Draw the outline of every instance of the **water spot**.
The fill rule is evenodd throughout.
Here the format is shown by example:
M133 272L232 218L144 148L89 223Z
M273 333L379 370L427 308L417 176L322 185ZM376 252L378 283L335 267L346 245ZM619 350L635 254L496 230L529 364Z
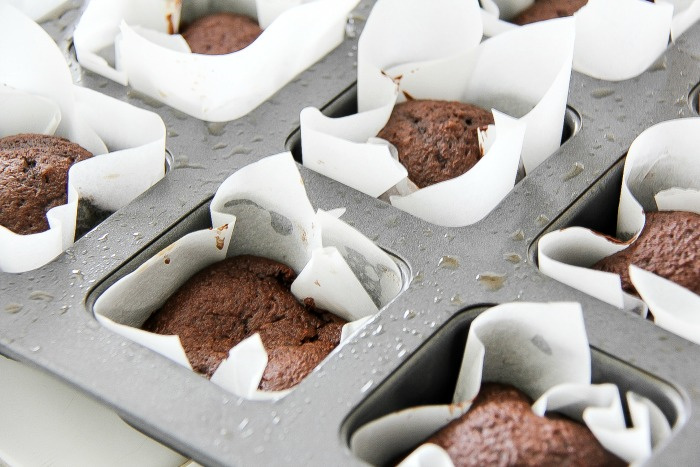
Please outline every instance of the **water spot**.
M548 343L540 334L534 336L531 340L532 344L545 354L552 356L552 350Z
M167 137L172 138L178 137L180 135L175 130L171 129L167 129Z
M41 301L50 302L53 300L54 296L46 291L36 290L37 291L33 291L29 294L29 298L30 300Z
M102 242L106 241L108 238L109 233L105 233L105 234L98 238L97 241Z
M76 280L82 281L84 277L80 269L73 269L71 272L71 277Z
M458 268L459 267L459 263L458 259L452 256L451 256L445 255L447 256L442 256L440 260L439 261L438 266L443 268L446 269L454 270Z
M347 21L345 28L345 33L348 38L355 38L357 35L356 27L354 18L349 18Z
M247 155L251 153L252 153L252 149L241 145L234 147L228 155L228 157L232 157L238 155Z
M214 150L218 150L226 148L228 145L228 143L222 142L220 143L216 143L218 144L214 145L212 149Z
M576 161L573 165L570 171L565 175L563 179L564 181L568 181L572 179L581 174L584 170L584 165L580 162Z
M195 169L203 169L206 167L200 164L190 163L188 156L179 156L174 158L173 163L173 169L182 169L186 168Z
M369 380L365 385L364 384L360 390L361 393L364 393L371 388L373 384L373 380Z
M434 296L433 302L434 304L438 304L439 303L442 301L442 297L440 297L436 296L435 298Z
M292 234L293 228L292 222L287 218L276 212L270 210L271 222L270 220L271 226L275 232L281 235L287 236Z
M610 96L614 94L614 89L608 88L599 88L594 90L590 93L591 97L596 98L598 99L603 98Z
M17 313L22 310L23 306L23 305L16 303L8 303L4 308L5 313L13 314Z
M406 310L403 315L403 318L407 320L409 320L415 318L416 314L416 312L412 310Z
M665 55L658 60L654 63L648 68L648 71L653 72L658 71L662 71L667 69L667 60Z
M30 350L33 352L38 352L41 348L41 346L37 345L33 347Z
M401 358L406 355L407 351L404 349L402 349L398 352L397 357L400 358Z
M210 135L215 136L220 136L224 134L227 122L207 122L206 125L208 131Z
M419 272L414 278L413 281L416 283L422 283L424 279L424 275L423 274Z
M606 133L604 136L605 139L610 142L614 142L615 140L615 138L613 134Z
M377 327L372 333L373 336L377 336L385 333L382 325L381 324L377 326Z
M487 272L488 273L477 274L476 279L490 291L496 291L502 288L505 282L506 275L504 274L495 273Z
M520 263L522 260L522 256L516 253L505 253L503 256L505 260L511 263L516 264Z
M249 422L249 420L248 418L244 418L240 423L237 428L241 431L245 429Z
M511 239L515 241L520 241L524 240L525 236L524 231L521 229L519 229L511 234Z
M457 305L458 306L463 304L463 302L460 295L458 294L456 294L451 297L450 301L453 305Z
M542 214L541 214L535 219L536 224L542 227L546 226L549 223L550 219L546 216Z
M160 108L164 106L163 103L151 97L137 91L131 89L127 91L127 97L131 99L135 99L139 100L148 105L155 108Z

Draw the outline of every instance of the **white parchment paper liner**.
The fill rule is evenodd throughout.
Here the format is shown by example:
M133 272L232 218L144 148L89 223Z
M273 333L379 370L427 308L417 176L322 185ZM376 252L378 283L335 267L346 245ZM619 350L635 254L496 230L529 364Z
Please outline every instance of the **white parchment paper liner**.
M538 247L538 258L540 270L551 277L619 308L625 308L626 295L621 288L619 275L588 268L601 259L625 248L634 242L644 228L644 212L678 210L700 213L700 161L696 152L700 141L700 117L662 122L642 132L631 145L625 163L616 232L620 238L631 238L626 242L621 242L580 227L567 228L547 234L540 239ZM693 342L700 343L700 296L672 282L633 266L630 270L631 281L652 313L656 324Z
M69 0L6 0L11 4L33 20L37 22L45 21L53 18L65 10L70 6Z
M223 10L243 13L257 18L265 30L255 42L244 49L230 54L214 56L191 53L189 47L180 35L168 35L169 29L177 31L182 1L171 0L92 0L76 28L74 39L78 60L83 67L125 85L129 84L135 89L199 119L215 122L232 120L247 114L297 75L337 46L343 40L347 15L359 0L244 0L211 0L192 7L195 14ZM114 56L114 63L110 63L104 55Z
M299 275L290 288L298 299L312 297L318 306L352 322L344 326L341 341L396 296L402 287L401 273L394 261L370 240L336 217L341 211L315 213L306 195L302 179L289 152L263 159L240 170L223 182L212 201L210 208L214 228L190 233L166 248L105 291L98 299L94 308L97 319L108 328L160 353L182 365L191 368L178 337L159 335L137 329L156 310L193 274L211 264L227 257L248 254L266 257L290 265ZM257 389L267 363L267 354L257 333L230 349L228 359L221 363L211 380L239 396L254 399L276 399L289 392L264 392Z
M40 233L28 235L18 235L0 225L0 270L7 272L22 272L44 265L73 243L77 212L78 198L87 199L99 208L110 211L119 209L163 177L165 160L165 127L159 116L101 94L72 84L70 73L63 57L53 40L35 23L10 5L0 2L0 106L0 137L21 133L53 134L64 137L90 151L97 157L75 164L69 171L68 188L68 204L53 208L47 213L50 229Z
M671 432L668 423L653 402L632 393L627 394L628 403L634 427L626 428L619 392L614 384L591 385L590 352L579 303L512 303L493 307L475 319L470 327L461 368L452 404L414 407L390 414L373 421L358 429L351 438L351 448L356 455L375 465L382 465L414 446L451 421L465 413L478 393L482 381L512 384L535 400L532 411L541 416L548 410L556 410L574 419L585 423L605 448L628 462L639 462L651 453L652 441L659 442ZM408 466L452 466L449 456L438 446L425 444L401 464Z
M186 459L127 425L113 412L66 385L32 368L0 356L0 418L3 422L0 426L0 458L10 465L23 466L83 466L96 465L108 467L120 467L126 465L173 467L181 466Z
M567 97L574 37L573 20L567 19L526 28L503 35L480 44L482 28L477 1L439 0L431 2L416 0L380 0L375 5L359 40L358 53L358 114L340 118L329 118L313 107L301 111L302 151L305 166L375 197L389 191L391 204L430 222L447 226L461 226L473 223L484 217L513 187L521 155L526 171L531 170L559 147ZM407 189L407 172L386 144L377 144L375 137L387 122L395 104L405 100L406 95L418 99L456 100L494 109L495 124L482 136L485 155L471 170L459 177L418 190Z
M576 41L573 65L575 70L596 78L613 81L625 80L641 74L666 50L670 34L677 37L700 17L700 2L693 2L694 4L673 16L674 10L672 3L676 3L676 10L682 4L690 4L690 0L677 0L652 3L642 0L589 0L587 4L573 15L576 20ZM532 4L532 0L483 0L484 35L492 36L521 27L498 18L509 20Z

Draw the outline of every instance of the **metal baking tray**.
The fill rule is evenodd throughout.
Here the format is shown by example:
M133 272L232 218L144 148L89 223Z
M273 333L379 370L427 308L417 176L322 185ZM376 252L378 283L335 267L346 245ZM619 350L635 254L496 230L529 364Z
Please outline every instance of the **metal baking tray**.
M482 221L463 228L445 228L424 222L385 203L300 167L311 201L316 208L347 207L344 219L400 260L408 284L404 291L355 337L334 352L288 396L276 402L253 402L238 398L155 353L102 328L92 316L91 305L102 290L174 239L208 224L207 206L217 187L227 176L253 161L290 149L298 156L298 119L301 108L314 105L335 116L353 111L357 39L374 1L364 0L355 11L344 43L244 118L221 124L204 123L78 67L70 39L82 8L81 4L43 25L65 51L75 82L159 114L168 128L167 148L172 157L171 168L163 180L78 240L73 247L42 268L22 274L0 273L0 353L50 373L113 409L132 426L204 465L362 465L348 449L348 435L363 421L390 410L418 402L440 400L445 395L420 392L419 378L429 361L446 358L431 374L448 386L454 377L450 349L461 342L472 318L487 305L516 301L580 301L593 354L595 379L614 381L655 399L674 426L671 439L654 452L647 465L692 465L700 458L700 369L700 347L672 334L631 313L624 312L542 275L535 264L537 238L547 231L569 225L583 225L609 232L614 221L624 155L631 142L642 131L657 122L696 115L698 103L688 99L700 78L700 24L691 28L644 74L623 82L604 82L573 72L570 85L567 139L558 151L516 185L510 194ZM413 400L398 397L407 387L419 393Z

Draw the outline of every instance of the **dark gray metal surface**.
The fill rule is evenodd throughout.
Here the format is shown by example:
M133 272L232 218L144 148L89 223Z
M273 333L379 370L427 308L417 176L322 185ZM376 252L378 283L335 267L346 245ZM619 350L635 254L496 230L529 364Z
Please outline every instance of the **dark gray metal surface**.
M513 301L577 301L582 304L590 342L596 350L666 383L678 391L678 423L668 444L656 450L648 465L693 465L700 457L700 369L700 347L540 274L533 262L535 239L547 230L596 211L614 215L621 166L614 167L638 133L659 121L694 116L687 97L700 78L699 56L700 24L691 29L645 74L621 83L600 81L573 72L568 103L580 116L580 130L543 164L522 180L493 212L477 224L462 228L444 228L430 224L301 167L312 205L322 208L348 207L344 219L409 265L411 285L362 332L337 350L287 397L275 403L243 401L149 350L105 330L94 320L89 307L100 289L182 234L203 227L207 221L206 205L221 182L238 169L265 156L282 152L298 125L299 111L306 106L323 107L354 84L357 37L374 1L367 0L357 8L353 36L246 117L224 124L208 124L138 96L128 89L77 67L70 45L71 31L81 12L79 7L44 25L64 49L77 83L160 114L168 127L167 145L175 160L172 170L154 187L99 225L53 262L37 270L21 274L0 274L0 353L43 369L107 404L138 429L205 465L359 465L346 446L355 408L383 385L412 354L462 309ZM492 274L504 275L502 287L493 289L477 278ZM576 163L584 166L580 175L569 178Z

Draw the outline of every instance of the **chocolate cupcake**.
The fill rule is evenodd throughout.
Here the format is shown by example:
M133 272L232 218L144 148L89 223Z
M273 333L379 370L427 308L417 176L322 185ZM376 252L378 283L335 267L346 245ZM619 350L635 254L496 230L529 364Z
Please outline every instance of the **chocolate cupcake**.
M225 55L243 49L255 41L262 31L258 24L253 18L244 15L225 12L220 12L200 18L189 25L181 32L193 53L213 55Z
M47 211L54 207L66 204L68 171L73 164L92 157L91 153L80 146L60 137L37 134L20 134L0 139L0 216L0 224L15 233L24 235L38 233L48 229L49 225L46 216Z
M600 260L593 265L593 269L614 273L620 275L623 290L634 295L639 295L630 280L629 266L633 264L643 269L670 280L700 295L700 214L683 211L671 211L669 212L645 212L646 221L640 236L626 249Z
M388 122L377 136L388 141L397 148L400 162L406 167L411 181L421 188L454 178L466 172L476 164L483 155L479 142L477 130L495 122L490 111L474 105L453 101L423 100L410 100L395 106Z
M533 400L513 386L495 383L483 383L480 390L469 411L443 428L425 441L443 447L456 466L510 465L527 466L587 466L591 465L622 466L627 464L604 449L588 428L581 424L562 416L554 414L541 417L533 413L531 406Z
M587 4L588 0L536 0L531 6L522 11L510 21L515 24L522 25L540 21L562 17L571 16L581 8Z
M311 298L301 303L289 292L296 275L292 269L278 262L260 257L244 255L228 258L212 265L193 276L177 291L143 325L144 330L165 335L178 334L193 369L199 373L211 377L230 349L258 332L270 359L258 389L270 391L287 389L299 383L340 341L341 328L346 321L328 312L316 309Z

